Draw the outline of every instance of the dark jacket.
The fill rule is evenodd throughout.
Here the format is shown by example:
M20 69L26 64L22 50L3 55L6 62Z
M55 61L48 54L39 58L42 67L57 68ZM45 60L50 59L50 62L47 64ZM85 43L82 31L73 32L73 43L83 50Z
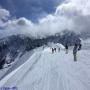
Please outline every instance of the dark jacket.
M76 54L78 50L81 50L82 45L80 44L75 44L73 51L73 54Z
M67 46L66 44L65 49L68 49L68 45Z

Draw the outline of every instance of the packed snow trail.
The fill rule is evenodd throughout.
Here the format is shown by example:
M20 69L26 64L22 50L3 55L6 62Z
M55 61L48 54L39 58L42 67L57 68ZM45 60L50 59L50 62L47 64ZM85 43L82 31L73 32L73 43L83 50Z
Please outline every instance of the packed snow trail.
M50 48L47 48L43 51L38 51L34 53L30 59L29 59L22 65L8 75L3 79L0 82L0 87L12 87L16 86L18 89L19 90L89 90L90 88L90 59L89 61L90 55L89 50L82 50L78 52L78 61L76 62L73 61L73 57L71 49L68 54L65 54L65 51L63 51L52 54Z

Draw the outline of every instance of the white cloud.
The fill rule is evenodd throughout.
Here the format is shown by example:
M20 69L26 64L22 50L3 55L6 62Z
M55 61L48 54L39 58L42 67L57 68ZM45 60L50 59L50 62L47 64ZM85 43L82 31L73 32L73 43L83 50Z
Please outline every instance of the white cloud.
M72 27L71 29L77 32L79 31L80 32L84 31L84 32L89 30L90 31L89 29L90 27L89 23L90 25L90 1L88 0L67 0L68 2L67 3L63 3L63 4L57 7L56 12L55 14L59 16L59 17L64 16L62 17L67 18L68 22L70 20L72 20L73 29Z
M9 11L0 7L0 26L2 27L4 24L5 19L6 21L10 15ZM4 21L3 21L3 20L4 20Z
M29 34L34 37L39 38L45 37L49 35L54 35L56 33L60 32L65 29L69 29L69 28L71 25L72 24L71 21L67 21L64 17L58 17L54 15L48 15L48 16L42 19L41 18L38 24L35 24L31 22L31 21L25 18L21 18L12 20L8 20L8 22L4 23L3 27L4 27L5 32L6 30L6 33L4 32L5 36L15 34L26 34L24 33Z
M89 32L90 30L90 1L88 0L66 0L68 1L62 4L57 7L55 13L52 15L48 15L45 17L41 19L40 19L38 24L36 24L27 19L23 17L19 18L20 19L9 20L5 23L3 25L5 31L4 32L5 35L18 34L24 34L22 33L26 34L25 33L32 35L31 36L38 38L37 37L41 38L39 37L45 37L49 35L54 35L54 34L62 31L66 29L68 30L72 30L78 33L85 31ZM4 16L5 18L9 16L10 16L8 10L7 13L2 15L2 17ZM5 33L6 30L6 34Z
M90 15L90 0L69 0L70 3L71 1L71 3L76 5L77 7L78 8L82 10L83 15Z
M72 18L81 14L82 13L80 8L78 8L75 4L70 2L71 3L65 3L57 7L55 14L61 16L67 16L69 19L69 17Z
M33 23L29 20L23 17L18 19L9 20L5 23L3 24L3 28L4 28L1 32L5 31L4 32L4 36L16 34L23 34L28 33L32 35L33 34L33 30L34 28Z
M5 9L0 8L0 19L8 19L6 18L10 16L10 15L9 11Z

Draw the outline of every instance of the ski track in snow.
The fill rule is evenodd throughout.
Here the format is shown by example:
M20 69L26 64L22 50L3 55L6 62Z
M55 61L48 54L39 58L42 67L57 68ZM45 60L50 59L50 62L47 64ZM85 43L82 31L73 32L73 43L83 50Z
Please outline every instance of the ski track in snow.
M71 49L68 54L65 54L65 51L63 50L60 52L59 52L52 54L50 48L47 48L43 51L38 51L33 54L25 63L18 68L17 69L17 70L12 72L3 79L0 82L0 87L4 87L7 86L11 87L15 86L18 87L18 90L89 90L90 88L90 55L89 50L83 50L79 51L77 56L78 61L76 62L73 61L73 55Z

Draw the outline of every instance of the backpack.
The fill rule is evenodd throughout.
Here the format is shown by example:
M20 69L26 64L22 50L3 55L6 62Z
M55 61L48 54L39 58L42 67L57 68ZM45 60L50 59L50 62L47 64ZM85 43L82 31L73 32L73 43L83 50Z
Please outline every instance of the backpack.
M80 43L78 50L81 50L82 45Z

